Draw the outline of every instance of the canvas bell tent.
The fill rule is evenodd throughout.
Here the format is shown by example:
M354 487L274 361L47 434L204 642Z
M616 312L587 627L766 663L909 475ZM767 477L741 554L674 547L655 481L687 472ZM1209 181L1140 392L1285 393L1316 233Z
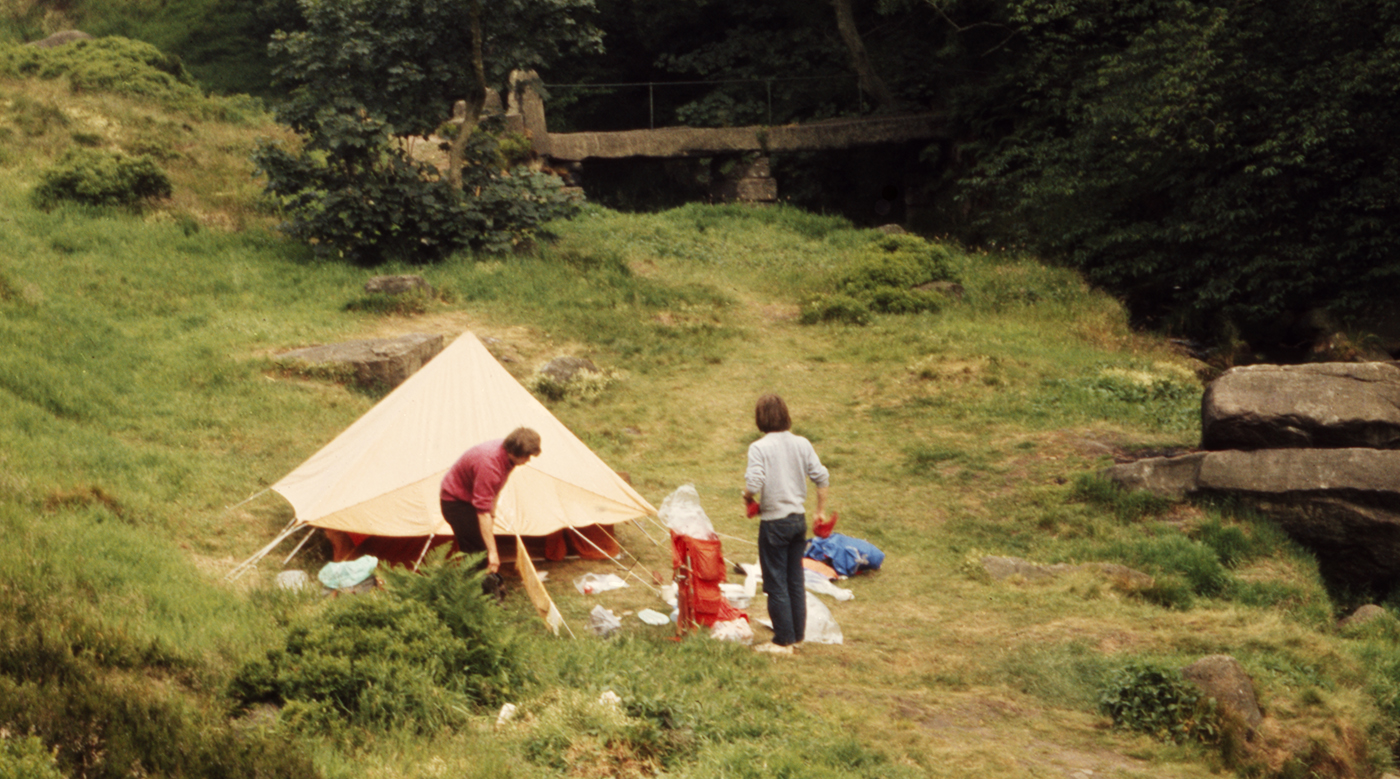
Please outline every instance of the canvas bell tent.
M497 545L508 560L520 536L532 555L556 560L571 552L597 558L618 554L612 525L656 514L656 510L503 368L474 334L463 334L332 441L271 487L294 507L296 517L271 544L244 565L254 564L284 539L307 527L323 529L330 536L337 561L370 554L387 561L413 564L431 544L451 541L452 532L439 511L439 486L444 475L466 449L482 441L503 438L516 427L529 427L540 433L542 454L514 470L498 498L496 520Z

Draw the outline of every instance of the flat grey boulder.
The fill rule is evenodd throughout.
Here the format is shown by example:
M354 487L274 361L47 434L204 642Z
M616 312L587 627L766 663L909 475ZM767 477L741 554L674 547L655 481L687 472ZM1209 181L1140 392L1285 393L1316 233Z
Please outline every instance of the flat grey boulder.
M566 384L573 380L582 372L596 374L600 372L597 366L589 359L575 356L561 356L553 359L539 369L540 373L560 384Z
M1207 387L1202 400L1202 448L1209 450L1285 448L1338 448L1365 447L1385 449L1400 448L1400 364L1392 362L1369 362L1361 363L1321 363L1297 365L1254 365L1229 369Z
M1205 696L1215 699L1223 711L1238 715L1251 729L1258 727L1263 720L1263 715L1258 704L1252 681L1241 665L1232 656L1220 654L1203 657L1182 670L1183 678L1200 689Z
M1198 489L1201 465L1208 453L1201 452L1171 457L1154 457L1116 465L1105 470L1104 476L1125 489L1134 490L1145 490L1162 497L1178 500L1186 498Z
M368 339L297 349L277 355L277 359L282 362L349 371L355 383L364 388L391 388L397 386L418 370L444 348L445 340L442 335L416 333L389 339Z
M1362 585L1393 582L1400 578L1400 450L1352 449L1285 449L1196 453L1173 458L1152 458L1110 467L1104 471L1105 477L1126 488L1147 489L1168 498L1232 495L1264 514L1296 540L1317 554L1321 567L1331 576Z

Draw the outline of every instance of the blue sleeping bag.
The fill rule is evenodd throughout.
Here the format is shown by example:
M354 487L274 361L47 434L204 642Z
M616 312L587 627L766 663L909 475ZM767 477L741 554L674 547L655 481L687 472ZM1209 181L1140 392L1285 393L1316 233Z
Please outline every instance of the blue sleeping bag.
M839 574L846 576L853 575L861 571L879 569L886 555L869 542L833 532L828 538L812 537L803 556L829 564Z

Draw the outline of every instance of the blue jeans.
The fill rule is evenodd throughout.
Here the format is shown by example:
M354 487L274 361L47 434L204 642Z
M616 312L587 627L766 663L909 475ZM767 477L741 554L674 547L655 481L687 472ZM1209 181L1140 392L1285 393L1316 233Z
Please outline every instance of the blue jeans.
M773 643L784 647L802 641L805 633L806 617L804 574L802 559L806 544L806 522L804 513L793 513L783 519L761 520L758 541L759 559L769 615L775 633Z

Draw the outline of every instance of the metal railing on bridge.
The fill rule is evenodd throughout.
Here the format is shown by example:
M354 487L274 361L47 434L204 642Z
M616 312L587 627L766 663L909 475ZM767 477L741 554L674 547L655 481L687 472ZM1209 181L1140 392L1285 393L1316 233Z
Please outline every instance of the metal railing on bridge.
M575 108L591 97L635 93L637 100L612 101L605 122L609 127L596 126L599 121L590 121L587 128L568 128L575 130L604 130L657 129L660 114L661 125L718 126L770 125L792 121L863 115L868 103L855 75L830 76L604 83L543 84L552 125L555 117L573 125L569 118L582 112ZM645 124L640 120L643 89L645 100ZM821 83L834 84L836 88L825 90L818 88Z

